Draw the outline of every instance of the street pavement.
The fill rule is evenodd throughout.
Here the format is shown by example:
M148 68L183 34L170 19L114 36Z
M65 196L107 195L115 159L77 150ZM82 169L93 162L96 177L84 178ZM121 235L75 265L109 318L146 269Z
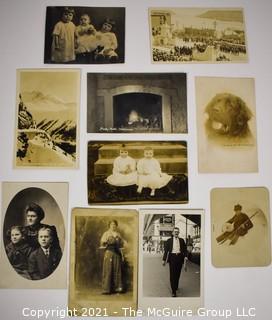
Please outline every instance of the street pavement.
M143 295L149 297L171 297L171 289L170 284L169 267L167 263L164 267L162 264L162 254L144 253L143 258ZM200 296L200 266L188 260L187 265L187 272L182 268L179 284L179 289L177 292L177 297L196 297Z

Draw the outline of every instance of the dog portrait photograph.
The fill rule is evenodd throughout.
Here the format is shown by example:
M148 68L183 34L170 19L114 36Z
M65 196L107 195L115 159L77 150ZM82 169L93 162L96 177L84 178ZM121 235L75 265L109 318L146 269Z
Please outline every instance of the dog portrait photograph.
M212 77L196 77L195 84L197 112L198 150L199 172L221 173L236 172L258 172L256 121L255 83L254 78L234 78Z
M139 256L139 308L145 310L149 308L159 308L162 306L171 308L175 311L181 304L183 309L189 309L195 311L202 306L204 290L203 283L203 249L204 229L203 216L204 210L196 209L177 209L140 209L140 223L139 227L140 231Z
M0 267L1 274L6 275L0 279L0 288L43 289L66 288L66 221L68 201L68 183L42 183L3 182L3 199L2 210L3 214L2 225L2 239L1 244Z
M80 94L80 71L75 69L18 69L17 74L16 117L15 150L15 167L25 168L28 167L39 167L76 168L78 164L78 152L77 148L78 140L78 121Z
M124 63L125 59L125 8L121 7L98 7L64 6L66 7L56 6L53 7L49 6L46 11L45 41L44 54L44 63L51 64L101 64Z
M188 203L188 180L187 157L187 143L182 141L88 141L88 200L89 204L95 203L99 204L112 203L110 204L131 203L170 203L174 202L183 203Z
M78 310L78 315L87 316L94 316L98 314L90 314L83 309L102 310L100 316L119 316L123 315L122 308L130 308L137 309L138 241L138 213L136 210L75 208L72 212L71 239L70 271L69 292L69 301L68 306L71 311L74 308Z
M268 189L264 187L242 187L240 188L214 188L211 192L211 199L212 255L212 262L215 267L258 267L270 265L271 261L270 230L270 220L269 193Z
M87 131L91 133L95 132L98 133L187 133L187 96L186 73L87 73Z
M150 35L152 52L152 62L157 63L236 63L247 62L248 58L247 53L246 35L243 9L239 8L149 8Z

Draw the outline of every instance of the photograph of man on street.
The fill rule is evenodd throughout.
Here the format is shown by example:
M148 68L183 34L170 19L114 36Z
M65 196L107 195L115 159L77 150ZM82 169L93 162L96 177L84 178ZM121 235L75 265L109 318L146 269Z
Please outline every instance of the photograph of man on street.
M179 298L188 297L201 297L201 258L201 215L199 210L196 215L194 210L162 210L141 210L149 213L144 215L143 224L143 244L142 254L143 277L142 281L144 297L175 297Z
M185 272L188 259L187 254L187 250L186 245L184 239L178 237L180 232L179 227L174 227L172 237L167 240L164 245L163 266L165 266L167 262L169 265L170 281L172 292L172 297L176 297L176 293L179 287L179 281L183 264Z

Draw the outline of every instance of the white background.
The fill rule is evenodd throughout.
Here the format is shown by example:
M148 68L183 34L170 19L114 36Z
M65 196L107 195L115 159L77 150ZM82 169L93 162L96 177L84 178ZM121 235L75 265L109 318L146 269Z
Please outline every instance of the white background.
M187 83L188 91L188 135L146 135L143 139L186 139L188 143L189 187L189 203L180 207L185 208L204 208L205 212L204 285L205 308L218 310L254 307L257 315L255 319L266 320L271 318L272 274L272 267L254 268L216 268L211 265L210 214L210 190L214 187L265 186L271 191L272 181L271 165L272 161L271 143L272 131L271 123L272 115L271 97L272 85L272 40L271 36L272 24L272 0L223 0L219 1L201 0L133 0L76 1L12 0L0 0L0 31L1 35L0 54L1 67L0 72L0 144L0 181L59 181L69 182L69 195L68 228L70 224L70 209L77 206L87 206L87 140L92 139L122 139L117 135L86 135L86 72L186 72L188 77ZM16 100L16 68L37 68L60 67L43 64L45 20L45 7L54 5L87 6L126 6L126 39L125 64L109 65L77 65L81 70L80 151L80 168L76 170L12 169ZM196 114L194 76L254 77L256 92L256 112L258 148L259 172L251 174L199 174L197 167ZM148 22L148 8L161 6L198 7L243 7L245 16L249 57L249 63L236 64L151 64ZM22 316L22 308L27 307L33 308L64 309L67 305L67 290L0 290L0 319L27 319ZM123 140L129 138L138 139L138 136L122 135ZM205 319L215 319L218 317L205 317ZM76 67L72 65L64 68Z

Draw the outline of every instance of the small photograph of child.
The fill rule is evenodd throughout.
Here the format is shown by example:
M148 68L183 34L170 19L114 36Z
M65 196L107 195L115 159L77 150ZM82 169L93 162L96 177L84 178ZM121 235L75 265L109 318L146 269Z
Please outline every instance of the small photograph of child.
M80 64L113 63L124 63L125 40L125 8L119 7L112 8L112 7L47 7L46 16L45 46L44 55L44 63L65 64Z
M7 182L3 184L3 212L5 212L3 223L3 238L0 261L1 271L7 276L0 278L0 288L64 288L66 284L65 266L66 264L65 256L63 257L65 246L65 226L63 212L66 206L63 202L68 190L67 184L63 183L11 183Z
M118 142L102 141L97 142L89 142L88 147L88 201L90 204L95 203L135 203L142 202L146 203L155 202L163 203L172 202L184 203L188 202L188 183L187 160L187 143L184 141L122 141Z

